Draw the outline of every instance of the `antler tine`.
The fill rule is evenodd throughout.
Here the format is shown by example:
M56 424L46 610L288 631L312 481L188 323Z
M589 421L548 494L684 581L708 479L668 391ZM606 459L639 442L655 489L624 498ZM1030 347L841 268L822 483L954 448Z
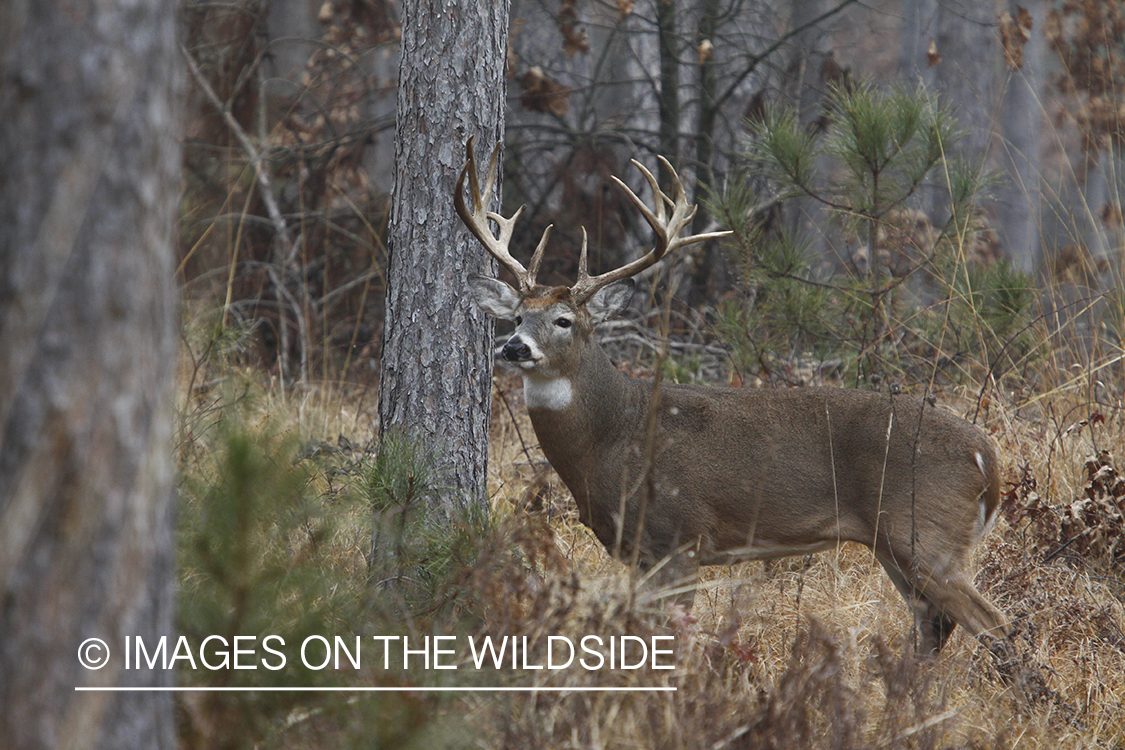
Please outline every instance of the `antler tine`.
M665 221L665 203L668 202L667 197L659 187L658 179L645 166L635 159L630 159L631 163L639 169L648 183L654 199L655 217L662 225ZM611 176L627 193L633 203L639 207L645 205L626 184L615 176ZM675 174L667 160L662 156L657 157L664 164L671 174ZM641 213L648 212L647 205Z
M586 229L583 225L581 228L582 238L578 268L578 279L580 284L585 279L589 279L588 272L588 257L587 253L588 241Z
M531 286L534 287L539 269L553 224L549 224L545 228L538 244L533 254L528 270Z
M642 173L649 184L654 196L654 209L650 209L628 186L615 176L610 177L626 194L652 228L656 237L655 245L645 256L617 269L591 278L586 271L585 231L583 228L583 246L579 264L579 277L577 283L571 288L572 298L578 303L586 301L602 288L617 281L634 276L676 250L689 245L730 235L730 231L713 232L681 237L680 232L690 224L696 213L696 206L687 202L686 192L678 174L667 160L658 156L672 178L675 196L674 200L661 190L656 179L651 172L636 160L632 160ZM673 210L668 217L665 204Z
M532 258L530 270L526 268L510 254L508 249L515 225L524 210L522 206L509 218L487 210L480 188L473 145L473 136L466 141L466 162L462 169L454 191L454 203L457 213L470 231L492 255L516 277L521 293L530 292L536 285L536 276L551 227L545 229L541 240ZM485 187L484 195L491 197L497 172L497 164L500 144L498 142L491 154ZM472 210L465 205L464 194L464 183L468 175ZM488 223L489 219L496 222L499 228L498 236L494 236Z
M497 141L492 150L490 155L485 187L484 195L491 199L496 178L498 173L497 166L501 142ZM469 138L471 143L472 137Z

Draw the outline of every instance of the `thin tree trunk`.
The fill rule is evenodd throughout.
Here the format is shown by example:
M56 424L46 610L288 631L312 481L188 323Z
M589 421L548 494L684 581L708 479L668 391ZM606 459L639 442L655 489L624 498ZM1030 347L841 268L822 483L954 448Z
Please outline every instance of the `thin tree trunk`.
M1045 14L1044 4L1037 0L1020 0L1020 4L1029 9L1035 22L1027 44L1023 47L1023 67L1011 70L1000 113L1002 133L1000 164L1009 173L997 193L999 230L1005 251L1015 268L1026 274L1034 274L1041 262L1040 234L1041 230L1040 185L1040 140L1043 111L1042 98L1043 60L1046 43L1042 30ZM1009 2L1009 11L1015 17L1018 12L1017 3Z
M410 0L404 2L395 161L395 183L389 230L391 248L380 388L380 417L383 434L397 428L439 454L450 492L442 494L458 503L486 503L485 495L493 362L491 320L472 304L465 281L468 273L494 273L495 263L464 229L452 206L453 189L464 158L464 141L474 134L477 151L485 162L493 145L503 139L508 1L482 3L475 0Z
M904 76L909 84L919 83L939 93L943 102L951 107L964 134L956 152L947 155L979 163L984 161L992 140L999 55L995 24L997 11L991 4L949 4L933 0L918 0L904 5ZM948 217L950 203L947 186L939 179L922 191L923 210L935 223L944 224Z
M792 49L785 74L785 84L802 126L812 130L825 114L824 108L827 91L821 73L828 54L827 34L826 27L811 22L825 14L825 0L795 0L790 7L790 30L801 30L790 39ZM822 204L808 197L794 200L787 222L792 236L807 247L812 257L832 262L840 256L828 246L827 236L821 228L828 222L828 213ZM819 173L825 174L825 162L817 164Z
M701 52L698 69L698 85L700 101L700 110L698 128L695 139L696 145L696 185L692 194L699 208L695 220L695 227L700 228L708 225L711 218L704 201L708 196L708 190L715 187L714 149L715 128L720 106L717 100L717 76L714 62L710 54ZM713 284L717 277L724 276L725 267L717 242L707 242L697 251L698 263L693 275L690 301L697 306L712 298ZM702 0L697 35L701 43L713 43L717 25L720 6L719 0Z
M76 686L164 686L170 679L166 671L124 669L125 637L140 636L152 641L171 632L173 587L171 432L176 300L172 279L172 230L179 189L179 73L174 2L127 3L111 0L79 8L17 0L0 5L0 188L0 748L173 748L172 705L167 693L77 692ZM109 663L96 671L79 666L79 645L91 638L102 638L109 652ZM86 648L87 657L105 652Z
M679 91L680 83L680 66L678 56L678 48L681 43L677 31L677 10L675 0L656 0L660 70L659 113L659 152L675 167L679 168L679 139L681 111ZM663 175L665 185L670 181L670 175Z

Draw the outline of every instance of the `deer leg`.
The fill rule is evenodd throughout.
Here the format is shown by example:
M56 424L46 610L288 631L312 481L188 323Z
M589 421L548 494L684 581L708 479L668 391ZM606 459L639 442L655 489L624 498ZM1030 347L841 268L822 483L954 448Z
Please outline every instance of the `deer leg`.
M907 574L890 556L879 554L878 558L891 579L914 613L919 654L930 656L938 654L958 623L976 638L985 634L1002 639L1011 628L1005 616L981 595L961 571L947 572L942 575L927 575L913 569Z
M920 651L930 656L936 656L951 635L956 626L956 622L930 602L928 614L924 616L918 625L920 636Z
M956 626L956 622L945 614L936 604L912 584L894 561L881 555L876 555L886 572L912 611L914 618L915 633L917 638L916 649L920 655L933 656L937 654L952 633Z
M935 604L939 611L948 615L975 637L988 636L994 638L1005 638L1009 633L1011 628L1008 620L997 608L981 595L964 574L961 571L925 582L925 596Z

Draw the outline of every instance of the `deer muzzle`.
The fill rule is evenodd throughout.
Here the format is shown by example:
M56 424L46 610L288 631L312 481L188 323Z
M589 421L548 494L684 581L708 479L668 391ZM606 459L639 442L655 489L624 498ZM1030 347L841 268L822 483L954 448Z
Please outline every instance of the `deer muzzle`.
M517 335L507 341L501 352L501 356L507 361L514 362L529 361L532 357L532 352L530 346L521 340Z

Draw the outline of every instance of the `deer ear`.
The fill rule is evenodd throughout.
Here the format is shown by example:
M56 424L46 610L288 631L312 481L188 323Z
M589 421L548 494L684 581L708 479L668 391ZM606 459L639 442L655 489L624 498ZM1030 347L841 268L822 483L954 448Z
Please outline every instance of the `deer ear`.
M635 290L635 283L633 279L627 278L613 283L597 291L586 304L588 310L595 325L618 315L626 309L630 303Z
M498 279L478 274L469 274L468 279L468 284L478 306L486 313L494 317L507 320L516 318L515 312L521 301L518 293L508 284Z

